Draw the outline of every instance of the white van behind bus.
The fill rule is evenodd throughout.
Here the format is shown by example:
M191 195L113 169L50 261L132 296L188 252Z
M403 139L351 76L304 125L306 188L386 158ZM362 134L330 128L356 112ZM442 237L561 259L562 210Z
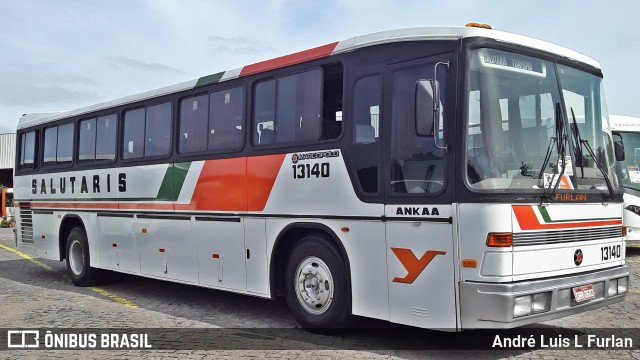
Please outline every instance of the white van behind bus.
M611 129L615 137L616 133L622 137L625 149L625 159L618 162L617 170L619 179L624 192L624 201L623 224L626 230L626 235L625 239L628 245L631 241L636 244L640 244L640 117L634 117L615 115L610 115L610 119Z

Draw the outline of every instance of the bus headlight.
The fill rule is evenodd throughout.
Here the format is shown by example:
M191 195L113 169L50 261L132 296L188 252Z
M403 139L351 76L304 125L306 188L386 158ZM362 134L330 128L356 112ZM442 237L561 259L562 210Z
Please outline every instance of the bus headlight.
M517 317L528 315L531 313L532 295L527 295L525 296L515 297L514 309L513 314L514 318Z
M533 312L536 313L549 311L550 307L550 301L551 299L550 292L547 292L543 293L538 293L533 295Z
M624 278L619 278L617 282L618 283L617 288L618 294L623 294L627 292L628 290L628 284L629 278L627 277L622 277Z
M621 278L613 279L609 280L607 291L608 298L613 296L625 294L628 290L628 281L629 281L628 277L623 277Z
M618 291L618 279L613 279L609 280L607 292L608 296L609 297L617 295Z
M546 312L550 310L551 292L542 292L544 293L539 293L521 296L515 298L513 314L514 318L537 313Z

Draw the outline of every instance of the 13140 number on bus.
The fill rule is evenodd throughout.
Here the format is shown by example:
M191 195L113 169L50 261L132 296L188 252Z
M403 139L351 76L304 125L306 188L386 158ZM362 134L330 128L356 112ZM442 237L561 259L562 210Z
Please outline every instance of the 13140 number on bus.
M302 179L315 177L316 179L321 177L326 178L330 176L330 165L327 161L323 163L303 164L292 165L294 179Z

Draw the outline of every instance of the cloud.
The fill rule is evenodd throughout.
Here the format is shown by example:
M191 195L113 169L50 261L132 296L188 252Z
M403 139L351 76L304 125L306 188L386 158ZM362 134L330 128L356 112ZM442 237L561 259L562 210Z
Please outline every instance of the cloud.
M73 89L60 86L50 85L27 84L13 86L10 88L0 88L0 104L7 106L23 106L27 107L47 105L52 105L60 107L69 105L73 105L86 102L96 98L98 93Z
M271 47L263 44L258 40L240 37L226 37L211 35L206 38L213 46L213 50L216 52L230 53L238 55L253 55L272 52L275 50Z
M111 66L118 67L125 67L137 70L145 71L168 74L171 73L177 73L179 74L183 72L173 67L157 63L153 63L145 62L129 58L125 56L120 55L113 57L108 57L106 58L108 62Z
M92 100L97 96L94 90L96 83L93 79L77 73L60 72L51 64L0 64L0 77L2 81L0 85L0 105L12 107L17 106L21 107L40 106L44 105L49 106L64 107Z

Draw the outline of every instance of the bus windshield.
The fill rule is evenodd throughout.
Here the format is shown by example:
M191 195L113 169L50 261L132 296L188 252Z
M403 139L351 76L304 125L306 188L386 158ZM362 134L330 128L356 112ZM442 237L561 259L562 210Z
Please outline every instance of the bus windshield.
M638 191L640 191L640 133L636 132L619 132L620 136L622 137L625 148L625 160L618 163L618 176L623 187Z
M611 137L601 78L580 70L533 57L492 49L482 48L470 51L467 82L468 115L466 141L467 182L473 190L507 190L540 192L543 188L554 188L562 190L592 190L602 192L608 189L601 167L604 171L613 188L617 187L611 144Z

